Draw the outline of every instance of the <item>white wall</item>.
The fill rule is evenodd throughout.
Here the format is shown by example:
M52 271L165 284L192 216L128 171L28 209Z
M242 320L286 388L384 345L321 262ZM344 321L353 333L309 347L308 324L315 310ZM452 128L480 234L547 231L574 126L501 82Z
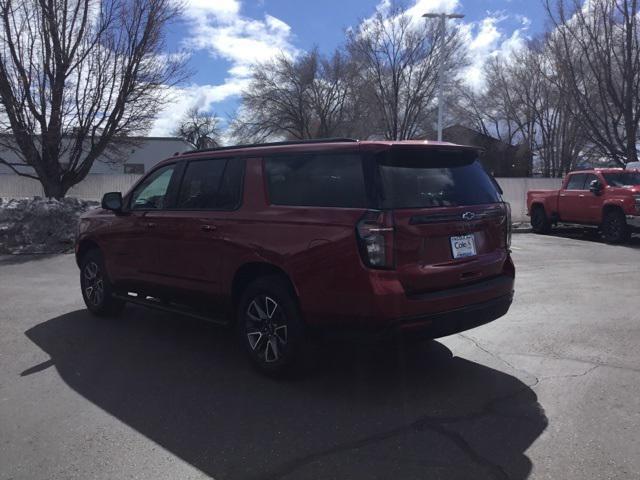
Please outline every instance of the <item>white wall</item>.
M118 164L103 161L108 160L106 156L100 156L93 164L90 171L91 174L120 174L124 172L124 164L143 164L145 173L159 162L168 158L178 152L182 153L193 149L190 145L182 139L171 137L133 137L134 144L120 147ZM33 174L33 168L24 166L14 152L0 148L0 156L6 161L12 164L22 172ZM12 171L7 165L0 165L0 174L14 175ZM68 161L68 157L64 155L61 159L62 162Z
M532 189L559 189L563 180L554 178L498 178L497 180L504 192L504 197L511 205L512 209L513 221L527 221L526 212L526 191ZM88 200L100 200L105 192L114 191L126 192L140 176L136 175L114 174L90 174L82 182L71 189L68 195ZM36 196L43 196L42 189L37 181L14 175L0 175L0 198L16 198Z
M515 222L521 222L528 221L526 214L526 194L528 190L560 189L563 180L559 178L496 178L504 193L503 198L510 203L512 211L512 220Z
M126 174L89 174L83 181L71 188L67 195L71 197L75 197L87 200L101 200L103 194L112 191L117 191L126 192L135 182L142 175ZM15 175L8 175L0 174L0 198L22 198L36 196L44 196L43 191L39 182L28 178Z

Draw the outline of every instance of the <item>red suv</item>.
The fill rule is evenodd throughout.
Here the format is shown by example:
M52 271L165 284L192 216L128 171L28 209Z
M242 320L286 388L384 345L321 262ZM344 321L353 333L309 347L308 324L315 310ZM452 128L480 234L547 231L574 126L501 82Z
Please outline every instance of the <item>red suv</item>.
M76 247L83 296L89 311L99 315L115 315L129 302L227 324L234 322L252 362L268 373L280 373L294 363L310 333L323 330L384 334L393 332L435 338L478 326L504 315L512 302L515 271L510 255L510 210L494 180L481 168L475 148L444 143L408 141L398 142L333 139L219 148L185 153L160 163L123 196L119 193L105 193L101 207L81 218Z

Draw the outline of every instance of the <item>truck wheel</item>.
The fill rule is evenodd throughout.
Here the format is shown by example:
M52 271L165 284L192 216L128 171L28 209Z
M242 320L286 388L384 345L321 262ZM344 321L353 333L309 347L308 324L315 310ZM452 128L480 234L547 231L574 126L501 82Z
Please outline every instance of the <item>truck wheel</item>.
M603 238L607 243L616 244L626 242L630 237L630 230L626 222L625 216L622 211L615 209L607 212L604 216L601 228Z
M534 232L540 234L548 233L551 228L551 224L548 219L544 209L542 206L537 206L532 209L531 215L531 219L530 223Z
M80 265L80 281L83 299L88 310L92 313L98 316L115 316L121 313L125 305L124 301L113 297L114 289L107 275L102 254L99 250L94 249L89 251L82 257Z
M264 277L258 279L249 284L241 298L238 309L237 329L241 341L253 365L261 372L271 376L281 376L292 372L302 354L304 340L302 319L294 296L286 282L276 275Z

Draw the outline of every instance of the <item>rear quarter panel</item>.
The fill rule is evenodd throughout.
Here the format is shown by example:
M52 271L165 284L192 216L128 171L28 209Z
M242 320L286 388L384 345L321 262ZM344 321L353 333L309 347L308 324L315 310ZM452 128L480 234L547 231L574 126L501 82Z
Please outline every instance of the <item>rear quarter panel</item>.
M363 301L358 300L361 293L363 300L371 290L365 268L361 261L355 234L355 225L366 209L279 206L268 205L261 158L252 158L247 161L243 205L232 222L227 223L228 240L223 257L224 281L222 291L231 294L234 275L245 264L255 262L267 263L282 269L292 280L307 322L313 324L321 322L329 316L336 320L335 313L339 312L346 317L368 314L362 311Z
M531 209L534 204L539 204L543 206L548 217L558 211L558 200L559 190L529 190L527 193L527 213L531 215Z

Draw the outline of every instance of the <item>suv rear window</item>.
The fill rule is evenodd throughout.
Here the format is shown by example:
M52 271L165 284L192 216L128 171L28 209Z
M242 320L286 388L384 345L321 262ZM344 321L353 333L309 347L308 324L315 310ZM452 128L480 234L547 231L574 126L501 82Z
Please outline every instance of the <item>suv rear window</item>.
M425 208L487 204L501 202L502 200L494 182L485 171L477 159L477 153L472 151L457 151L414 149L388 152L378 155L378 162L382 185L382 204L384 208Z
M363 208L367 206L367 200L361 156L356 154L323 154L319 155L305 154L304 155L266 158L265 165L270 202L277 205L308 206Z

